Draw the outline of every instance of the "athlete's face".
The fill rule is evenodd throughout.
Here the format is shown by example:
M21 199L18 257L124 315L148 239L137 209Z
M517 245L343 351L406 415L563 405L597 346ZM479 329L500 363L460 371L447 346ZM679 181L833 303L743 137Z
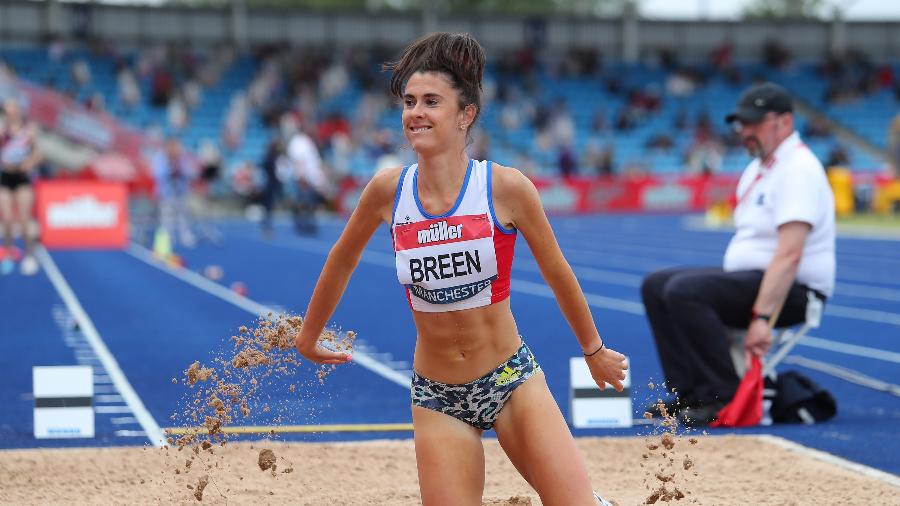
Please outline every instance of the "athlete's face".
M791 113L778 114L773 112L768 112L761 121L750 123L738 121L734 124L743 144L753 158L766 159L788 135L793 132L793 117Z
M404 135L414 150L419 153L431 153L449 149L464 149L466 133L474 118L476 108L472 104L461 109L459 105L459 94L451 85L449 78L441 73L431 72L416 72L409 78L404 92L402 120Z

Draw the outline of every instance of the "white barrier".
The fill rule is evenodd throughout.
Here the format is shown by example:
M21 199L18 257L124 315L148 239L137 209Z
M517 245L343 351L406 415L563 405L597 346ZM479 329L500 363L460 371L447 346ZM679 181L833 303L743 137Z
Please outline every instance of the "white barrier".
M95 436L93 401L93 371L91 366L38 366L33 368L34 420L34 435L36 439L55 438L88 438Z
M570 361L570 422L574 428L608 428L631 427L633 422L632 413L632 401L630 396L631 378L630 369L626 371L626 377L623 382L624 390L619 392L607 385L605 389L601 390L594 381L583 357L572 357Z

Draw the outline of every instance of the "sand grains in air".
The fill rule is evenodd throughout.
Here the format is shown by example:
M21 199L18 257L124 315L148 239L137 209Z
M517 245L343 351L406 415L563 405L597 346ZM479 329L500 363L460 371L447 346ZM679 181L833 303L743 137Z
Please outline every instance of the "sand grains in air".
M298 382L292 381L289 386L282 385L285 379L293 377L297 372L301 361L294 348L294 339L301 329L303 319L296 315L270 313L256 321L254 326L241 326L238 333L229 339L230 349L213 359L209 365L196 360L184 370L182 382L191 392L180 413L173 414L172 420L182 420L186 426L167 434L167 442L179 451L188 450L189 458L180 460L173 471L175 475L187 474L194 467L194 459L200 459L203 469L214 474L204 475L196 485L189 485L198 501L203 500L203 490L209 485L227 501L226 491L217 490L214 472L221 467L216 459L215 446L225 447L231 436L228 428L243 419L248 419L253 415L274 416L273 421L276 425L286 418L296 419L297 403L288 401L273 406L273 389L284 388L290 395L298 391ZM335 351L351 353L355 338L353 331L342 334L328 330L319 337L319 344ZM271 449L261 450L255 465L276 477L277 458ZM321 384L336 366L319 366L315 372L315 380ZM282 468L281 474L293 473L293 466L288 462ZM277 433L272 429L269 438Z
M645 439L645 447L647 451L642 454L642 465L646 475L644 481L646 488L650 491L643 504L654 504L661 502L681 501L691 495L690 486L692 478L696 477L697 473L691 470L694 466L694 461L685 450L685 442L695 446L699 439L692 437L686 440L679 432L679 424L676 416L669 413L662 399L657 399L656 408L661 413L661 433L656 433ZM645 418L654 418L650 412L644 412ZM652 389L655 385L651 382L648 386Z

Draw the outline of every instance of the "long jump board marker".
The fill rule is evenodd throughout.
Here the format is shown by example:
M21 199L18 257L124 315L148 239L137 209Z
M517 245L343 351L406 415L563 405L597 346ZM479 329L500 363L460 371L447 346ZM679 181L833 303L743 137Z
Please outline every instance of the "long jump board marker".
M36 439L61 438L93 438L95 434L95 424L93 406L93 372L91 366L35 366L33 370L34 420L34 435Z
M629 427L633 426L632 409L632 403L630 395L631 379L630 369L626 371L626 376L623 382L624 391L618 392L608 384L602 391L593 380L584 357L571 357L570 362L570 422L574 428L614 428Z
M413 431L413 423L383 423L381 424L331 424L309 425L263 426L242 426L224 427L220 430L226 433L241 434L278 433L323 433L346 432L390 432ZM206 431L206 427L176 427L166 429L166 433L179 435Z
M117 361L105 344L96 328L74 293L50 256L43 247L37 247L36 255L46 274L64 302L67 308L79 325L84 336L109 376L110 380L121 395L130 410L138 421L151 443L156 447L162 447L164 443L164 436L158 424L146 408L121 369Z

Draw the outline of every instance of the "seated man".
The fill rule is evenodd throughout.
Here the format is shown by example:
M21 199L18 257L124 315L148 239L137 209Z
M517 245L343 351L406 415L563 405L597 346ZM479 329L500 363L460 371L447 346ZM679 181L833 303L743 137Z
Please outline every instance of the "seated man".
M822 165L803 143L794 128L792 99L782 88L769 82L749 88L741 97L735 110L726 116L726 121L734 126L747 150L754 158L740 178L734 215L736 231L726 251L722 268L673 268L651 273L642 284L642 296L663 369L667 387L675 390L680 402L668 401L669 412L680 410L680 415L689 425L705 425L714 420L717 412L733 397L739 382L729 350L728 327L747 328L745 346L746 352L763 358L772 343L769 321L779 304L785 301L776 326L788 326L804 321L809 290L822 300L832 294L835 276L835 249L834 200Z

